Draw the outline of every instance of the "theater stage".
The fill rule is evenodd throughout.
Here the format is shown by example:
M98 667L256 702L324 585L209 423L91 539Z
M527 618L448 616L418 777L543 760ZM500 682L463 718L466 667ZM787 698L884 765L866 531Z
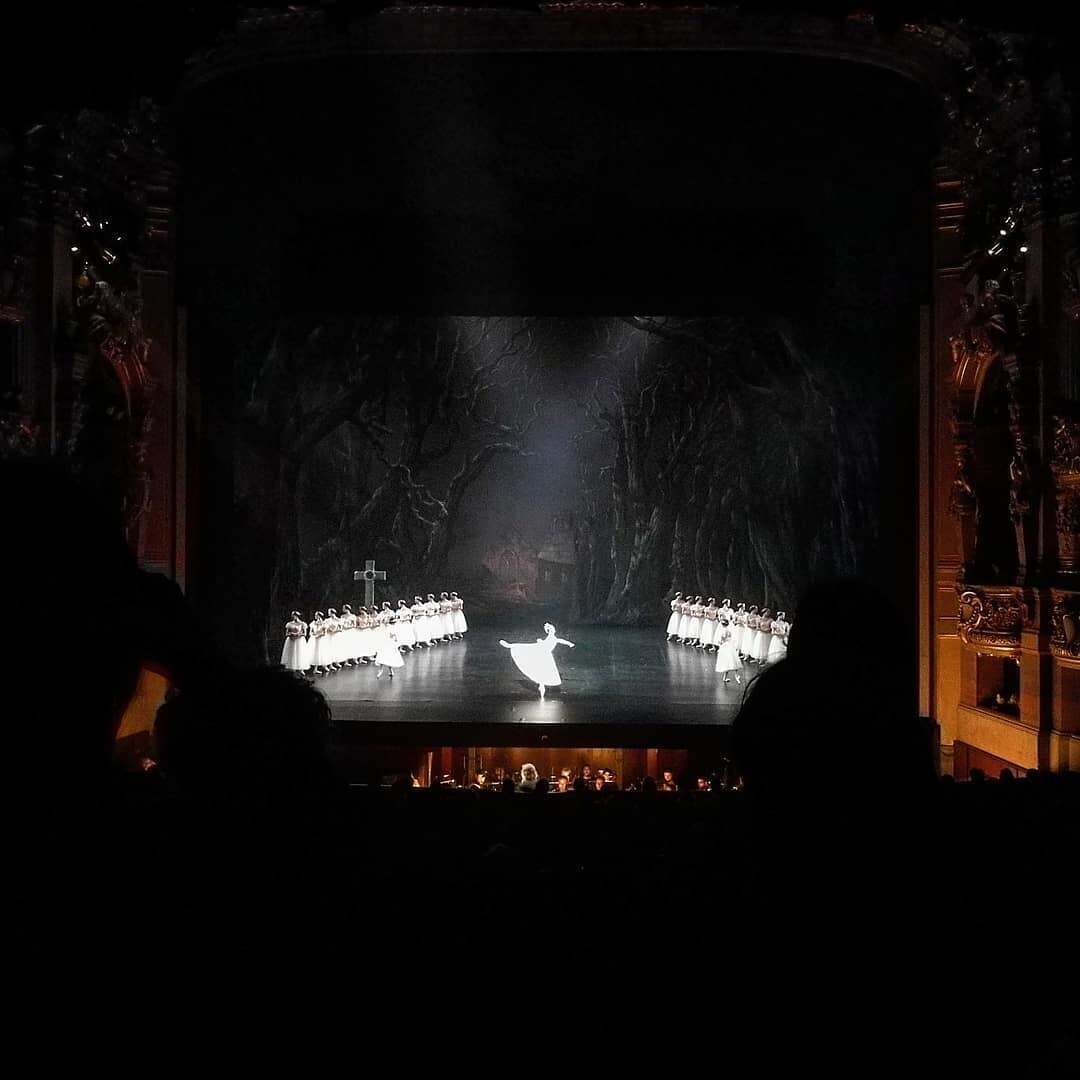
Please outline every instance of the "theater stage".
M316 680L316 684L329 699L340 738L379 742L421 742L443 745L595 745L598 738L606 745L677 746L725 741L726 732L739 707L747 678L756 668L744 672L744 684L724 686L714 668L715 656L667 642L662 627L642 629L559 625L559 636L575 641L575 649L559 646L554 653L563 685L548 690L546 700L539 700L536 687L521 676L499 639L527 643L542 635L542 617L527 621L473 625L463 640L407 653L393 680L377 677L373 665L346 669Z

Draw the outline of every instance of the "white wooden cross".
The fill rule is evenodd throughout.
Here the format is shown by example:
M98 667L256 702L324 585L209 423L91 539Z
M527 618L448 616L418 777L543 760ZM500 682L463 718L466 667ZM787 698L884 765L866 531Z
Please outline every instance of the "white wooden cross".
M375 560L366 560L364 571L354 571L354 581L364 580L365 586L365 606L371 608L374 603L374 584L376 580L384 581L387 575L385 571L375 570Z

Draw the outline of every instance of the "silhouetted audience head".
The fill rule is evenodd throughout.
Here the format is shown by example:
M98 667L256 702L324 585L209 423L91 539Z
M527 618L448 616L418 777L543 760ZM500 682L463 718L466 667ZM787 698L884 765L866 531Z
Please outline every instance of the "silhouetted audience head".
M914 657L903 621L887 600L873 588L859 581L839 581L811 587L798 606L787 657L753 679L732 731L737 770L753 795L810 808L857 796L882 805L895 802L899 791L929 791L934 775L930 738L917 716L914 695Z
M330 726L330 711L323 694L300 675L279 669L232 670L210 670L173 694L158 712L154 735L158 758L169 779L184 792L220 798L281 800L328 791L332 779L326 747Z
M154 667L178 682L199 664L202 639L178 587L162 575L140 572L125 537L117 493L85 476L77 479L58 463L42 461L0 462L0 502L17 517L18 527L4 531L8 549L0 568L0 589L8 605L19 613L20 631L14 638L15 654L8 657L13 669L49 688L38 700L36 732L43 738L60 740L69 752L75 750L84 766L108 761L124 710L134 694L141 666ZM74 602L79 623L63 628L74 644L60 656L39 645L56 637L58 611L70 614ZM63 663L63 678L55 678L55 664Z

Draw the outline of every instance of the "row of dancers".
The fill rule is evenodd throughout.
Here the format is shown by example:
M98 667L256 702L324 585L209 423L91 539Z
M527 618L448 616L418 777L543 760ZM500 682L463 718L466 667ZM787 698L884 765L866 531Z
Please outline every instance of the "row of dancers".
M377 677L381 678L384 668L392 679L394 669L403 665L402 653L461 639L469 629L458 593L442 592L439 600L429 593L426 601L417 595L412 606L400 599L395 610L385 601L380 608L360 606L355 614L349 604L343 605L341 615L333 608L316 612L309 623L304 621L300 612L295 610L286 624L280 664L287 669L321 676L343 668L373 663L379 668Z
M770 609L740 603L734 609L727 597L718 606L714 597L690 596L678 592L670 603L671 612L666 629L668 641L716 652L715 672L722 674L723 682L728 683L732 675L741 684L741 669L748 664L764 665L782 659L786 654L791 625L782 610L774 617Z

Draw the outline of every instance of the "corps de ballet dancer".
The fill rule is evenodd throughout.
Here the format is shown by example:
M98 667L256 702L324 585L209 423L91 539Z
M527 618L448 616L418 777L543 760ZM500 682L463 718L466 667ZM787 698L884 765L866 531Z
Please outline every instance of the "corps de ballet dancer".
M749 656L750 661L760 665L766 663L772 636L771 631L772 620L770 608L765 608L759 613L757 630L750 645Z
M415 595L411 610L413 618L413 628L416 647L425 648L431 645L430 627L427 620L426 608L421 595Z
M357 663L357 647L358 643L357 618L349 604L343 604L340 619L341 629L339 633L339 645L338 654L344 666L353 668Z
M327 642L327 656L330 671L339 671L344 665L340 655L341 621L336 609L328 607L327 616L323 625L324 638Z
M393 679L395 669L403 666L404 662L395 631L395 621L387 603L379 617L379 640L378 649L374 659L377 669L376 679L381 679L385 669L389 678Z
M323 633L322 626L325 615L322 611L316 611L309 624L309 639L308 660L313 675L320 676L324 674L322 653L323 649L322 641Z
M468 630L468 626L463 609L463 601L456 592L451 592L450 597L452 608L452 616L455 635L458 639L462 639L464 635Z
M428 593L425 605L425 614L429 628L429 636L432 644L443 644L441 621L439 615L439 604L433 593Z
M412 625L413 617L411 609L404 599L399 599L397 609L394 613L394 628L399 647L402 651L413 651L417 643L415 632Z
M757 605L751 605L747 611L746 622L743 634L741 651L744 661L750 658L753 645L759 626L759 609Z
M439 606L439 620L443 639L448 642L456 637L453 621L452 604L448 592L443 591L440 595Z
M556 636L556 627L550 623L544 623L545 637L533 643L510 643L501 639L499 645L510 650L512 659L519 670L526 678L538 685L540 698L544 699L547 687L561 685L561 678L553 656L556 645L563 645L574 648L574 643Z
M709 597L703 609L700 638L698 647L706 651L712 650L715 646L715 637L718 626L718 609L716 605L715 597Z
M688 631L684 638L684 643L694 647L700 645L702 630L702 623L704 608L702 597L699 595L694 597L689 610L690 617Z
M743 665L734 644L732 624L726 619L719 619L717 633L717 647L715 671L721 674L723 683L729 683L729 676L733 674L737 683L742 681L740 672Z
M683 596L682 592L676 592L675 596L670 602L670 616L668 620L666 631L667 637L669 642L677 640L680 626L682 601Z
M304 622L299 611L293 611L289 620L285 626L285 640L283 644L281 656L281 666L289 670L301 672L306 671L308 667L307 623Z
M790 630L790 624L786 619L786 612L780 610L772 624L772 635L767 656L767 663L773 663L785 658L787 651L787 641Z
M744 643L747 631L748 614L746 610L746 604L743 602L739 602L732 621L733 631L733 642L736 649L741 656L745 652Z

